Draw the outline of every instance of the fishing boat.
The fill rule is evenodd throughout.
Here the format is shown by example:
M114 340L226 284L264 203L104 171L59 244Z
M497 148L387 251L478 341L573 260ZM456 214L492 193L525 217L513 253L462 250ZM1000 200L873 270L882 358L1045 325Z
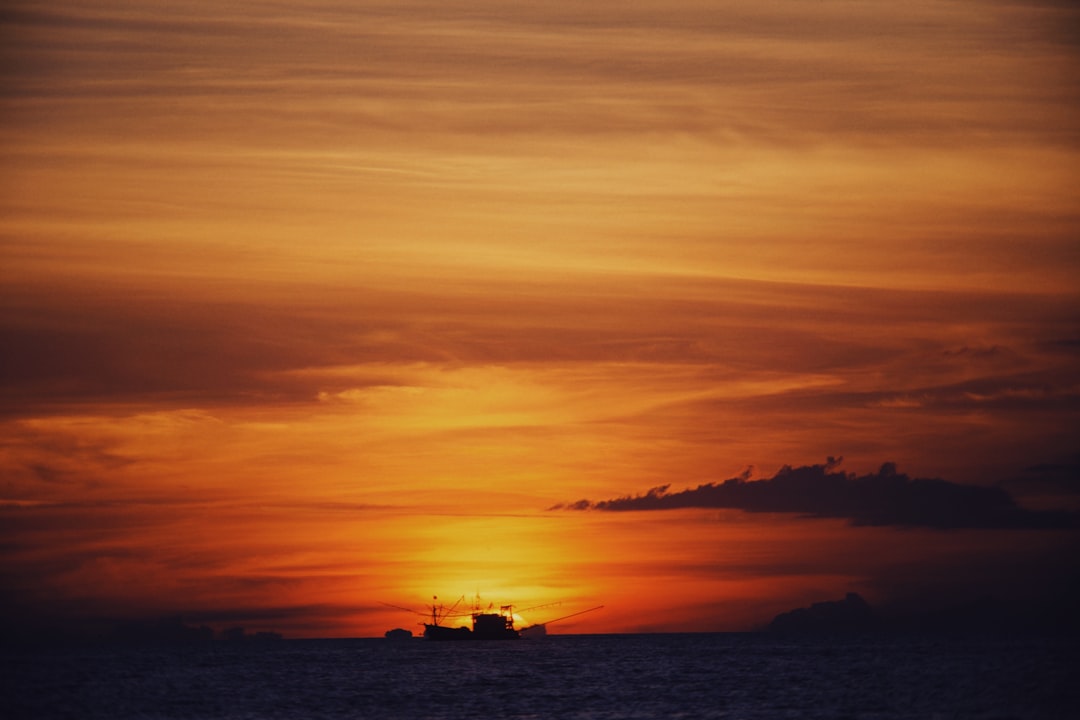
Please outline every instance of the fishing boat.
M493 604L483 608L478 595L474 602L472 609L466 612L457 612L457 608L464 600L464 595L448 608L438 603L438 597L434 596L430 611L430 622L424 622L423 639L434 641L485 641L496 640L537 639L545 637L547 625L602 608L598 606L518 630L515 626L515 613L512 605L501 605L497 607ZM446 624L447 619L471 618L471 628L464 625L455 626ZM382 603L389 607L414 612L406 608ZM534 610L547 605L526 609Z
M464 626L452 627L442 625L441 620L447 617L463 617L463 615L454 615L455 608L465 598L461 597L448 611L439 612L440 608L433 603L431 611L431 623L424 623L424 638L428 640L441 641L482 640L512 640L520 638L520 634L514 625L513 609L511 605L501 605L496 612L493 605L486 610L480 610L478 598L471 613L472 629Z

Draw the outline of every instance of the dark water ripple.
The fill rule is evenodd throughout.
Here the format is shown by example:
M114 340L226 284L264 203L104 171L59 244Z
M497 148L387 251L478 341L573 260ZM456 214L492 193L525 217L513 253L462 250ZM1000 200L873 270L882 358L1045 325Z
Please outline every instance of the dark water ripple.
M553 636L542 642L451 644L373 640L289 641L268 644L164 649L106 648L4 652L0 716L11 718L558 718L589 720L651 718L839 718L866 719L927 718L1080 718L1080 691L1074 685L1080 654L1074 642L1045 640L906 640L782 642L764 635L685 635Z

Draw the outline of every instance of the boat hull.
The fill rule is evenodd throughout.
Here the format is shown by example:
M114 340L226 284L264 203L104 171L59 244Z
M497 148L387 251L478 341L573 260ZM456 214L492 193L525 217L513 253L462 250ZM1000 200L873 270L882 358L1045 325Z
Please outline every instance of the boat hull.
M546 626L542 624L538 624L523 628L519 631L522 638L528 640L540 640L545 638L547 634Z
M520 633L508 624L486 624L482 623L475 623L472 630L466 627L457 627L453 628L431 624L425 624L424 636L425 640L442 641L471 641L517 640L521 637Z

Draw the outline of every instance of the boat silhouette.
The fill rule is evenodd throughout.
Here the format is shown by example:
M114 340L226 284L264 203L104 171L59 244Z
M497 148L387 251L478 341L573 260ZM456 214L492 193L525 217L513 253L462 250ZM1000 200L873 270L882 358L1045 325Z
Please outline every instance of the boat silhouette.
M520 630L515 627L514 607L508 604L496 606L490 603L483 609L478 595L470 612L457 612L458 607L464 600L464 595L448 608L438 602L438 597L434 595L430 611L430 622L424 622L423 639L434 641L480 641L530 639L540 639L546 636L547 625L600 609L602 605L541 623L531 625ZM464 625L453 626L444 623L450 618L471 618L471 628ZM550 603L525 609L527 611L560 604ZM414 612L410 609L384 603L389 607Z
M570 614L541 623L534 624L521 629L519 632L522 638L532 640L543 639L547 634L546 626L558 622L601 609L605 606L600 605L595 607Z
M514 640L520 638L520 634L514 625L513 609L512 605L500 605L497 610L490 603L486 610L481 610L478 595L471 612L455 614L456 607L464 600L464 595L447 610L435 603L439 599L434 595L431 610L431 623L424 623L423 637L428 640L441 641L486 640ZM443 620L449 617L464 617L471 616L472 628L462 626L452 627L441 624Z

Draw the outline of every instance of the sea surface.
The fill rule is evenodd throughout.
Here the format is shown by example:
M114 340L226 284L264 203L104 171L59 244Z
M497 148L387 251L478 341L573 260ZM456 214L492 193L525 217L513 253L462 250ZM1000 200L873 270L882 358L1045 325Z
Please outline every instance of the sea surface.
M86 647L75 649L1 650L0 718L443 718L500 719L520 718L615 719L646 718L1080 718L1077 643L1069 640L1029 639L965 639L785 640L754 634L654 634L646 635L554 635L538 642L434 643L421 640L303 640L168 648Z

